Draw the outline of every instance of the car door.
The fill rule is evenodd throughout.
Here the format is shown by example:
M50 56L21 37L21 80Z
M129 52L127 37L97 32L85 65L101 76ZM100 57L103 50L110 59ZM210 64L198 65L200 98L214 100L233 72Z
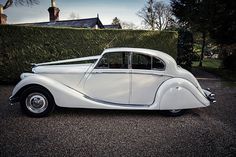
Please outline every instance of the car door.
M131 80L130 75L131 70L128 68L129 62L129 57L130 53L126 52L112 52L104 54L97 64L95 68L94 68L85 82L84 87L84 91L87 96L91 98L95 99L99 101L103 101L111 103L122 104L129 104L130 84Z
M131 84L130 104L141 105L150 105L154 102L155 98L156 92L160 84L168 78L163 74L165 73L164 68L165 70L165 63L161 60L157 58L147 55L139 53L132 53L132 59Z

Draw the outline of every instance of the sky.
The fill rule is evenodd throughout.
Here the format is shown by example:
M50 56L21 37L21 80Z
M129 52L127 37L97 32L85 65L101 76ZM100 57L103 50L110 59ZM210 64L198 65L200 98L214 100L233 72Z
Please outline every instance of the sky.
M72 12L79 16L79 18L91 18L96 17L99 13L99 17L103 24L111 24L113 18L118 17L122 21L131 22L138 26L142 26L142 19L137 16L137 12L144 6L146 0L56 0L56 5L60 10L60 17L59 15L60 20L65 20L69 19ZM28 6L13 6L3 11L8 17L8 24L24 23L39 22L44 22L49 21L49 14L47 10L50 6L51 0L38 0L40 1L39 5L35 5L27 7ZM2 4L7 0L0 0L0 4ZM167 3L170 0L161 0Z

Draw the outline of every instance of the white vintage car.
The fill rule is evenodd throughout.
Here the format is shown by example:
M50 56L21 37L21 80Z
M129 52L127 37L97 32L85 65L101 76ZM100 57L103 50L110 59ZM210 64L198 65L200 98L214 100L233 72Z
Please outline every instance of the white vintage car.
M32 70L33 73L22 73L21 80L14 89L12 95L9 99L12 104L20 102L22 108L25 113L30 116L39 117L45 116L52 112L56 105L62 107L75 108L110 109L133 110L165 110L168 114L173 116L180 115L187 109L205 107L209 106L211 102L215 102L214 94L207 90L202 89L195 77L191 73L177 65L174 59L167 54L162 52L148 49L128 48L111 48L104 51L101 55L46 63L35 64Z

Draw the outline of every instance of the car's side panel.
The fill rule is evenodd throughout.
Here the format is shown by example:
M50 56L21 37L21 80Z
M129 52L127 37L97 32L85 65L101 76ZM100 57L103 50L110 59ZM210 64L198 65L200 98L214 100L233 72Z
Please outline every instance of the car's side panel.
M134 109L141 110L145 109L149 109L149 108L142 106L136 106L122 105L110 103L99 101L94 100L83 94L56 81L41 75L35 74L28 74L28 75L24 77L24 79L19 82L14 89L12 95L13 96L22 88L28 85L33 84L41 85L50 91L54 98L56 105L61 107L74 108L87 108L106 109L125 109L129 110Z
M210 102L201 94L196 87L192 85L189 81L179 78L173 78L166 81L160 86L156 94L156 98L154 104L149 106L142 106L122 105L104 102L95 100L90 98L82 93L79 92L62 84L59 82L38 74L28 74L25 78L18 83L14 89L12 95L13 96L22 88L27 85L32 84L37 84L42 86L48 89L52 94L57 105L62 107L77 108L86 108L109 109L122 109L133 110L131 109L138 110L154 110L183 109L201 107L205 107L209 105Z
M181 109L186 109L202 107L206 107L210 105L210 103L206 97L190 82L187 80L180 78L171 78L163 83L159 88L156 95L156 100L152 108L158 108L161 110Z
M82 91L88 96L99 101L103 101L108 102L120 104L129 104L130 84L130 70L128 69L94 69L86 79L84 86Z
M152 105L155 99L155 96L157 89L160 85L161 84L170 77L165 76L163 71L145 70L133 69L131 73L132 73L131 78L131 89L130 100L130 104L147 105Z
M63 84L70 87L80 91L81 89L79 87L79 83L80 81L84 76L86 74L82 73L72 73L70 74L62 74L64 75L60 74L40 74L40 75L50 78Z

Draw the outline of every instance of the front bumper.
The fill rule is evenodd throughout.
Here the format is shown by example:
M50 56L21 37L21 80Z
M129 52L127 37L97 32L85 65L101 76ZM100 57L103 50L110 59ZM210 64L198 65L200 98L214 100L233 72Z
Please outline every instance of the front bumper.
M19 97L12 96L10 97L9 98L9 104L12 105L13 105L19 102Z
M205 89L203 90L208 100L212 103L216 103L215 94L212 92L211 91L209 88L207 89Z

